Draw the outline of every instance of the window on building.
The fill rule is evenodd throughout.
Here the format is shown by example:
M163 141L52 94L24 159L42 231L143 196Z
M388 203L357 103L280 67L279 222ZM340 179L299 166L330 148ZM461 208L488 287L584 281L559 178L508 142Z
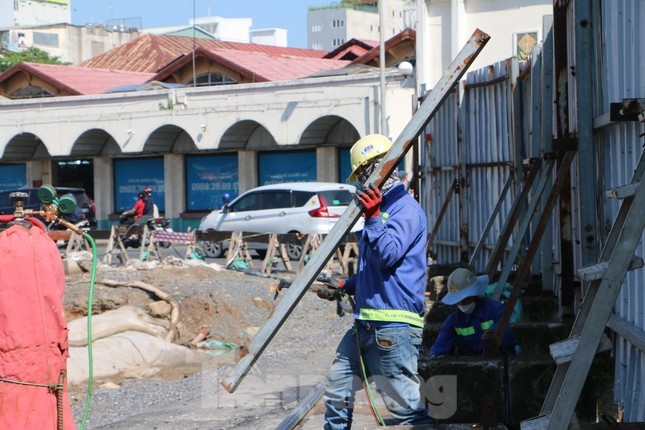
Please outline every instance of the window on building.
M15 11L19 10L19 0L14 0L14 9Z
M53 97L56 95L48 90L44 88L36 86L28 86L20 89L16 91L8 96L12 99L25 99L36 98Z
M229 76L223 74L215 73L207 73L197 76L195 81L197 86L207 86L226 85L235 84L238 82ZM184 83L187 85L192 85L192 79Z
M340 19L336 20L332 20L332 24L331 22L333 28L340 28L344 27L344 20Z
M48 46L53 47L59 47L59 41L58 34L52 33L36 32L36 30L33 34L33 43L36 45Z
M320 42L313 42L312 45L311 49L318 50L322 50L323 48L323 44Z
M332 41L332 46L335 47L341 46L345 42L343 38L334 38Z
M311 30L313 32L321 32L322 30L322 25L318 23L319 24L313 24Z

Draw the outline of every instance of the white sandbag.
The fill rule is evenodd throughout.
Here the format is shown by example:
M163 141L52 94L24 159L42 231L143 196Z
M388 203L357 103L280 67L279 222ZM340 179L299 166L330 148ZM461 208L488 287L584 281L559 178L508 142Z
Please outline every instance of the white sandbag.
M92 319L92 332L94 342L109 336L119 333L129 331L137 331L161 338L164 338L168 332L169 321L164 319L157 319L150 316L142 309L132 306L124 306L115 310L108 311L102 314L94 315ZM68 323L69 333L69 347L81 347L87 345L87 318L81 318Z
M94 364L93 369L94 383L101 383L109 381L118 383L124 379L132 378L136 379L156 377L180 377L185 374L195 373L219 363L230 361L232 356L228 357L215 358L204 352L192 350L188 348L168 342L160 338L141 332L128 331L93 342L93 352ZM70 357L68 361L68 381L70 385L86 384L88 376L88 360L87 347L71 347L70 352Z

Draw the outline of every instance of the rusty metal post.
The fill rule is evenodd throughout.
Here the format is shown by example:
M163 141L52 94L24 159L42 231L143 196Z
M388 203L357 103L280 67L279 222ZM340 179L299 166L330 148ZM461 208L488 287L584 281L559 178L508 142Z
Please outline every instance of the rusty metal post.
M321 245L279 303L270 319L264 324L247 347L243 349L240 359L223 380L222 384L227 391L234 392L242 380L249 371L316 278L341 241L361 215L362 210L353 200ZM437 112L447 97L489 40L489 35L477 29L469 39L437 84L428 94L423 103L405 127L389 151L366 181L380 187L395 168L427 124Z

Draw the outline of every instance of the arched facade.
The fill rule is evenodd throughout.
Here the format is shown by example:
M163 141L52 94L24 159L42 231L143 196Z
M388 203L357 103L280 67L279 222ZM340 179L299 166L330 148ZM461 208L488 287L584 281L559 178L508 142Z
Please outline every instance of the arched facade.
M344 181L347 175L349 147L361 136L379 131L379 74L369 74L290 81L175 89L3 102L0 106L0 115L7 120L0 125L0 184L2 180L2 166L25 163L25 185L41 182L65 185L57 182L60 160L90 160L93 186L87 191L96 201L99 227L106 229L140 187L151 186L157 190L155 202L178 229L194 226L205 213L214 208L218 193L226 191L234 195L267 182L267 177L288 179L293 177L332 182ZM398 74L388 72L387 81L390 131L399 132L412 115L409 101L413 91Z

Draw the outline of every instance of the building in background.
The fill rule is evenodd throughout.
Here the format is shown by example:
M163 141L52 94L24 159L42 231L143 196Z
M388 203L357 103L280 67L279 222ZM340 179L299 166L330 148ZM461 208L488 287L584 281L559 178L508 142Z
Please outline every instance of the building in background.
M0 39L2 50L17 52L31 47L35 47L46 52L51 56L56 56L63 62L76 65L84 61L97 56L114 48L137 38L141 35L137 29L131 29L121 30L121 28L113 29L98 25L77 26L69 24L51 24L40 26L21 26L4 30L0 29Z
M200 31L195 37L210 38L216 40L228 42L251 43L287 47L287 30L279 28L257 29L251 29L252 25L252 18L225 18L217 16L206 16L189 20L188 26L178 26L151 28L144 29L143 33L156 34L183 35L188 36L192 35L193 26Z
M532 49L542 41L543 17L553 13L553 0L503 0L498 1L482 0L418 0L417 63L417 82L422 89L431 89L467 40L477 28L491 35L490 41L471 67L473 70L514 56L521 60L526 60Z
M307 46L312 49L332 51L352 39L379 40L380 35L378 2L374 0L346 0L339 3L334 2L325 7L310 7L307 16ZM416 27L416 6L414 0L390 0L385 3L385 34L388 39L406 29Z
M5 28L17 26L42 26L40 25L71 23L71 0L0 0L0 28Z
M287 47L288 43L288 33L286 29L278 28L269 28L265 29L261 29L251 30L251 43L259 44L276 46L281 47Z

